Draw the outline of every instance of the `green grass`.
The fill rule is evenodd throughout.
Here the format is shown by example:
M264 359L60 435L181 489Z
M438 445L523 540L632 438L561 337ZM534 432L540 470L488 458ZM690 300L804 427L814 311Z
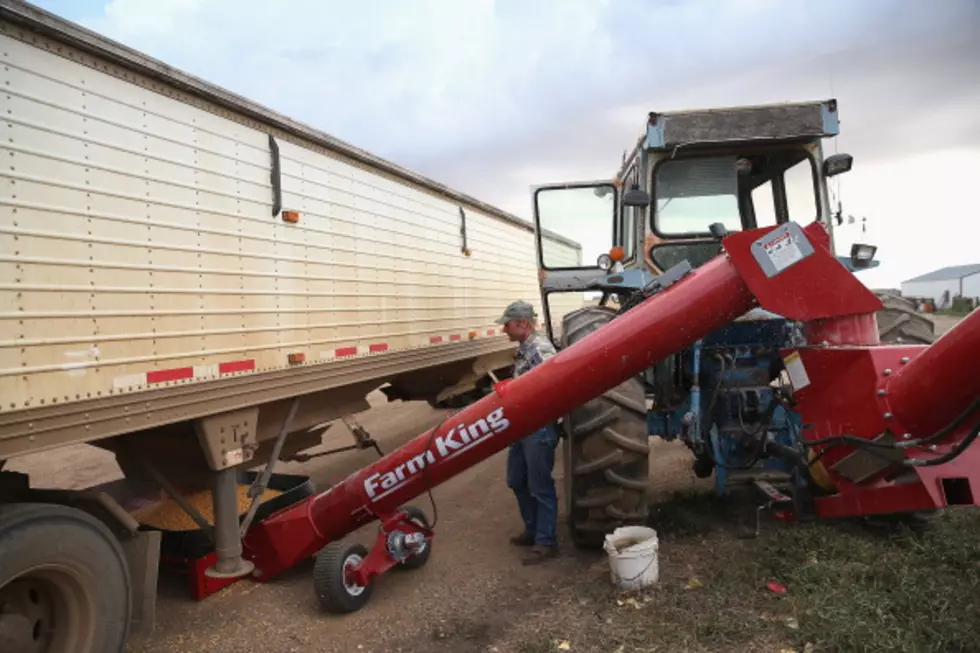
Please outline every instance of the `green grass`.
M798 524L764 523L759 539L741 540L734 537L732 506L709 496L681 495L657 508L652 522L660 535L661 580L658 587L633 595L617 592L608 581L608 568L602 565L570 581L517 650L530 653L558 650L555 641L571 640L573 650L635 653L659 651L757 651L954 653L980 652L980 510L957 509L919 533L900 526L885 530L871 529L853 522ZM781 596L766 588L771 580L783 584L789 592Z
M790 587L790 602L801 626L796 644L812 643L819 651L909 651L980 651L980 513L974 510L955 510L921 534L904 530L887 535L817 524L783 530L767 544L767 570Z

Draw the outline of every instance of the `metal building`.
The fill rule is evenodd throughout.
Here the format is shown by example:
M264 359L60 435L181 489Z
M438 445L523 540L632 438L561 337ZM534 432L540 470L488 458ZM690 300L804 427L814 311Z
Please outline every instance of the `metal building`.
M901 282L901 292L904 297L923 299L931 299L939 307L946 305L955 297L960 296L971 298L980 298L980 263L976 264L947 267Z

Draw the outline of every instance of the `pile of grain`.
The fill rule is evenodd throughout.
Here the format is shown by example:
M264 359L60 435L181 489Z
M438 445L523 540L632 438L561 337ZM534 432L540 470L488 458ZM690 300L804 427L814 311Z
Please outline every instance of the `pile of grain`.
M198 524L169 496L167 499L133 516L141 524L154 528L170 531L183 531L198 530ZM212 497L210 488L196 492L183 494L187 502L199 512L210 525L214 524ZM249 485L239 485L237 489L238 512L240 516L246 513L251 503L251 499L247 495ZM281 492L270 488L266 488L260 500L262 503L281 494Z

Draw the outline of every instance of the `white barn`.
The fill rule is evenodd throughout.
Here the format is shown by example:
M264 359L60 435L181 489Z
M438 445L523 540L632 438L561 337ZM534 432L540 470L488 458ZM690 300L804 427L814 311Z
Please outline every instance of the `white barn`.
M938 306L942 305L944 299L951 299L957 296L972 298L980 298L980 264L947 267L901 282L901 292L904 297L927 299L933 300Z

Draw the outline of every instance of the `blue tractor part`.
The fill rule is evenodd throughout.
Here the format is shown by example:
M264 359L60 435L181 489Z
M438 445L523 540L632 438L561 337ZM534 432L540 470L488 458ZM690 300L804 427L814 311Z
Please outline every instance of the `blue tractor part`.
M771 455L776 447L795 448L800 429L800 418L786 407L780 349L799 341L797 325L777 315L757 310L696 343L692 348L656 365L649 370L646 381L654 397L654 406L648 414L649 435L684 442L695 455L693 470L702 479L714 474L716 494L723 496L729 494L730 482L747 472L784 474L791 479L796 470Z

